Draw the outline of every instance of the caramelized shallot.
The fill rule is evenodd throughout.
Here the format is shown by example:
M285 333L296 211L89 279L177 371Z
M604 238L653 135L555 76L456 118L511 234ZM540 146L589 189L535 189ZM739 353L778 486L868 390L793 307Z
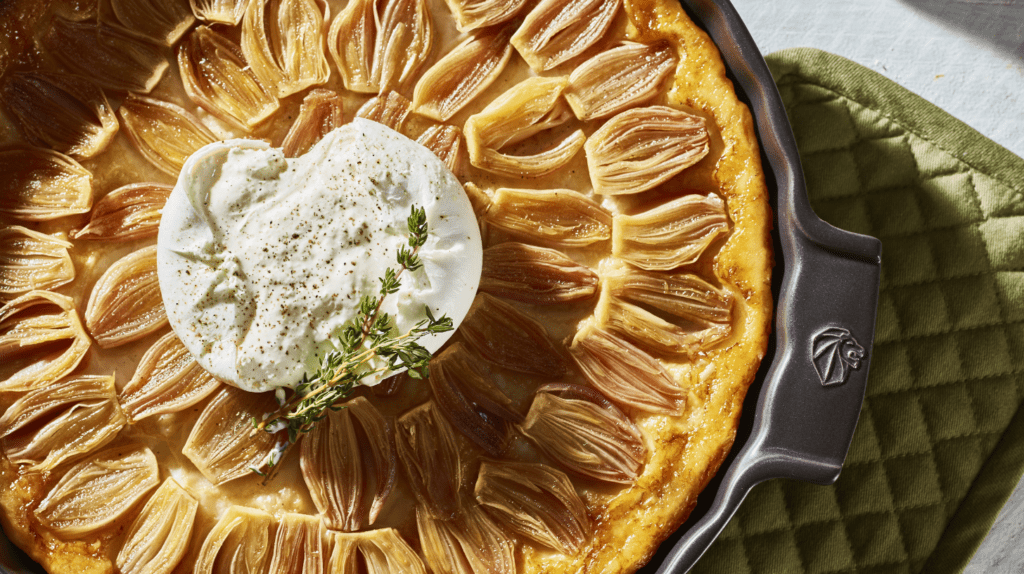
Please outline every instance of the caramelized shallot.
M325 550L323 543L324 533L321 518L302 514L286 513L282 517L278 526L274 543L272 556L268 570L268 574L323 574Z
M411 111L411 104L408 99L394 91L386 91L380 95L370 99L357 111L356 116L378 122L396 131L401 132Z
M149 93L161 79L169 65L163 53L164 48L158 44L135 35L127 29L102 22L75 21L56 16L43 39L44 46L62 65L72 72L90 78L101 87L116 90Z
M250 0L189 0L194 14L198 19L211 24L224 24L232 26L236 25L240 23Z
M562 472L543 464L485 461L481 465L475 489L475 497L500 526L510 529L523 536L563 554L575 554L582 546L589 534L590 528L586 508L576 492L569 477Z
M471 181L467 181L463 187L476 215L478 219L482 218L490 207L491 203L491 198L488 192L482 189Z
M167 46L173 45L189 28L196 19L185 0L110 0L111 8L121 25L138 35Z
M376 574L427 574L427 570L414 550L407 544L396 530L389 528L356 533L333 533L334 549L330 558L328 569L332 574L358 574L364 572Z
M191 32L178 50L177 59L185 91L192 101L214 116L244 131L248 132L268 118L278 109L279 103L276 97L261 84L238 46L207 26L200 26Z
M425 0L351 0L332 22L327 39L328 47L347 89L363 93L380 93L401 88L417 71L430 55L433 39L433 25Z
M94 286L86 308L85 318L88 329L101 347L106 348L118 346L141 338L163 327L168 321L159 287L156 265L157 246L151 246L129 254L111 265Z
M460 327L461 340L482 358L501 367L518 372L553 378L558 378L566 373L566 363L550 339L547 331L542 324L520 311L514 306L488 294L481 292L476 297Z
M73 159L58 152L37 148L16 147L0 150L0 214L27 221L43 221L88 212L92 204L92 174Z
M127 421L117 401L113 376L83 375L30 391L19 398L0 416L0 436L3 440L3 453L11 463L29 465L27 470L43 472L51 470L64 461L93 450L111 441Z
M121 574L172 574L187 550L199 503L172 478L168 477L148 501L130 528L125 541L116 558L115 562Z
M95 454L87 461L79 463L69 469L50 491L33 512L43 526L63 536L73 537L94 532L116 522L126 515L148 492L159 485L159 467L155 456L149 448L142 446L115 446Z
M694 274L672 274L643 271L622 266L617 272L608 274L604 291L595 312L601 323L629 338L645 348L668 354L692 355L709 347L728 336L731 330L732 296L727 292L716 288Z
M182 454L191 461L207 480L217 485L251 474L253 468L258 468L271 452L280 451L287 442L287 437L265 432L253 432L252 419L261 420L264 414L275 411L278 405L272 393L257 394L244 391L228 385L222 385L200 414L182 450Z
M503 154L502 149L531 137L545 130L561 125L574 116L561 96L569 82L563 77L531 77L521 82L491 102L485 109L469 118L464 126L470 158L472 165L490 172L517 177L538 177L549 174L563 166L583 148L586 138L582 130L577 129L550 148L535 154L525 155Z
M576 334L569 350L576 363L589 382L613 402L647 412L674 415L679 415L686 399L680 386L659 362L643 350L615 335L598 327L587 325Z
M460 508L459 490L463 479L463 469L459 454L459 450L452 428L436 408L433 402L429 401L402 416L398 421L396 439L398 449L408 481L420 505L431 517L441 520L448 520L454 517Z
M549 70L578 55L601 39L611 25L620 5L621 0L581 0L574 2L565 2L561 0L542 0L530 12L512 38L511 42L534 71L539 72Z
M471 35L425 72L415 87L413 106L417 113L442 122L446 121L475 98L499 76L512 56L512 48L509 42L512 28L506 27L502 29L491 29L478 34Z
M199 365L172 331L161 338L143 355L133 376L120 393L120 402L131 423L155 415L178 412L194 405L215 391L220 383Z
M632 42L625 42L620 45L594 56L575 69L569 77L569 86L565 93L565 97L577 117L582 120L589 120L608 116L649 100L657 94L662 83L675 69L677 61L668 43L650 45Z
M668 274L637 270L622 266L617 272L608 274L607 287L613 295L643 306L660 310L691 323L706 327L731 324L732 297L726 292L716 288L694 274Z
M262 574L270 552L269 534L274 518L270 513L233 504L220 518L206 537L195 563L194 574Z
M709 245L729 230L729 222L724 203L716 194L703 195L688 194L637 215L616 215L613 221L612 240L612 254L645 270L669 270L696 262Z
M37 289L48 289L69 283L75 278L75 270L68 249L73 246L70 242L20 226L12 225L0 228L0 300L9 299L13 296Z
M110 192L95 203L90 215L90 221L85 227L72 233L72 238L112 241L130 241L152 237L157 234L162 210L173 188L168 185L153 183L139 183L126 185Z
M547 244L562 247L581 247L611 238L612 215L592 199L578 192L566 189L546 190L527 190L500 188L493 193L491 207L483 218L488 224L512 234Z
M499 529L484 511L477 504L467 504L454 520L447 521L434 518L421 507L417 507L416 516L421 548L427 564L435 574L515 574L515 544L508 534Z
M430 362L430 375L429 380L438 408L455 428L492 456L499 456L505 452L511 438L512 424L522 420L522 416L513 409L511 402L492 382L488 381L474 363L472 354L468 353L461 343L455 343L433 357Z
M357 397L342 404L340 410L331 410L302 440L300 462L303 476L315 506L322 513L327 528L343 531L356 531L374 523L379 515L395 484L397 469L397 460L392 435L392 426L369 401L362 397Z
M475 29L491 26L505 22L515 17L526 3L526 0L446 0L449 7L456 21L457 28L461 32L468 32Z
M479 291L526 303L543 304L556 304L593 297L597 290L599 278L592 270L575 262L559 251L515 242L506 242L484 249L481 280Z
M709 152L709 140L704 118L664 106L653 106L627 110L611 118L589 138L585 146L589 172L596 193L608 195L639 193L655 187L703 159Z
M125 129L126 134L133 145L150 163L171 176L177 176L186 159L202 147L219 139L194 116L180 106L152 98L130 94L122 102L118 112Z
M7 367L13 364L17 370L0 383L0 391L25 391L42 388L73 371L84 357L91 343L78 317L73 300L69 297L45 291L32 291L0 307L0 357ZM67 343L54 349L53 344L63 342ZM27 363L22 359L26 354L30 357Z
M398 374L387 377L377 384L371 387L370 390L374 396L387 397L392 396L399 392L405 383L411 379L407 371Z
M90 80L81 76L38 72L12 73L3 85L2 100L18 122L22 132L32 144L45 147L79 158L87 158L95 156L107 147L118 131L118 122L102 89Z
M434 152L454 174L459 175L463 169L463 141L461 132L457 127L449 125L438 125L429 127L416 141Z
M646 451L640 432L633 422L601 394L588 387L560 384L552 384L539 388L525 421L520 425L521 432L533 442L550 458L568 470L600 480L628 484L636 479L643 465Z
M313 89L303 99L298 116L285 137L281 146L286 157L293 158L298 157L304 154L329 133L343 124L343 101L340 95L332 90L324 89Z
M261 84L272 90L275 96L283 98L312 86L325 84L331 72L324 51L324 9L319 6L317 0L250 0L246 9L242 27L240 47L245 58Z

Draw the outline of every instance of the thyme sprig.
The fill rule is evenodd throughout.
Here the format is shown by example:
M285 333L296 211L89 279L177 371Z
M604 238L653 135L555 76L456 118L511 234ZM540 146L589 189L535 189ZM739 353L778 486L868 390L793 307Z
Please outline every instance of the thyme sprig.
M282 442L265 457L260 466L251 468L256 473L267 477L262 468L273 469L290 446L327 416L328 411L343 408L338 403L345 399L362 380L373 375L405 369L412 378L421 379L428 375L428 365L432 354L417 342L426 334L447 332L453 329L453 321L445 315L435 318L428 306L424 306L426 317L404 334L398 334L394 318L381 310L385 299L400 289L402 272L419 270L423 266L418 254L429 234L425 209L413 206L408 219L408 245L400 248L397 256L398 268L387 268L381 280L378 294L361 297L358 314L336 339L334 348L319 359L319 365L312 375L306 372L290 397L278 394L279 408L259 420L253 419L253 434L261 431L275 433L287 430L287 442Z

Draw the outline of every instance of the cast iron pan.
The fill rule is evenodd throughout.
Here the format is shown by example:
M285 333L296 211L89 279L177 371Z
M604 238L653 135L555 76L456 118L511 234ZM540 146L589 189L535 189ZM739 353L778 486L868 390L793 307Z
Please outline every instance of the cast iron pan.
M775 327L763 365L751 390L733 450L704 492L687 522L664 543L642 574L684 574L692 567L719 534L754 484L773 478L790 478L828 485L837 479L848 450L863 400L874 332L879 283L881 243L877 239L836 229L818 218L809 205L797 148L781 99L763 58L729 0L680 0L690 16L711 36L721 52L741 100L748 104L755 117L766 178L774 207L775 268L773 274L773 300L777 302ZM0 536L0 574L42 573L41 567Z

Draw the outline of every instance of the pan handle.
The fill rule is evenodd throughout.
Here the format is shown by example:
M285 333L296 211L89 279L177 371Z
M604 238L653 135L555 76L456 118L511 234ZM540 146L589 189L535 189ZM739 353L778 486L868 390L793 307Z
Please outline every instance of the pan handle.
M880 280L881 243L877 239L836 229L818 219L804 198L779 216L792 219L779 225L794 230L781 236L785 272L778 300L775 337L777 344L775 359L767 373L756 407L750 436L726 472L707 513L683 533L657 569L657 574L682 574L692 567L721 531L754 484L773 478L788 478L828 485L837 479L850 446L863 401L873 341ZM803 191L803 177L799 172L792 175L797 188Z
M881 242L874 238L839 230L819 220L807 205L805 214L794 223L796 233L783 240L783 248L791 264L783 282L776 320L778 351L760 398L752 435L757 438L747 445L760 478L789 478L830 485L837 479L850 445L863 402L874 336L880 279Z
M881 272L881 242L875 238L839 230L820 220L805 202L792 210L799 215L794 223L795 232L781 241L788 260L776 317L778 349L756 408L752 437L740 454L744 472L754 484L770 478L787 478L828 485L837 480L851 443L864 399L874 338ZM803 190L804 181L800 173L794 183Z

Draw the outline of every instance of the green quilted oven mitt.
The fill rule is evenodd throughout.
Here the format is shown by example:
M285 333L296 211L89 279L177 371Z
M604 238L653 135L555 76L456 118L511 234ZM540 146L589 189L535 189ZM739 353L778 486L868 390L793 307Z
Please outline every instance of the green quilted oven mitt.
M697 574L954 573L964 568L1024 470L1024 302L1024 161L938 108L867 68L822 51L795 48L767 56L796 134L812 206L823 219L840 228L878 237L883 241L882 276L877 327L866 397L853 443L838 483L825 487L784 480L769 481L756 487L693 572Z

